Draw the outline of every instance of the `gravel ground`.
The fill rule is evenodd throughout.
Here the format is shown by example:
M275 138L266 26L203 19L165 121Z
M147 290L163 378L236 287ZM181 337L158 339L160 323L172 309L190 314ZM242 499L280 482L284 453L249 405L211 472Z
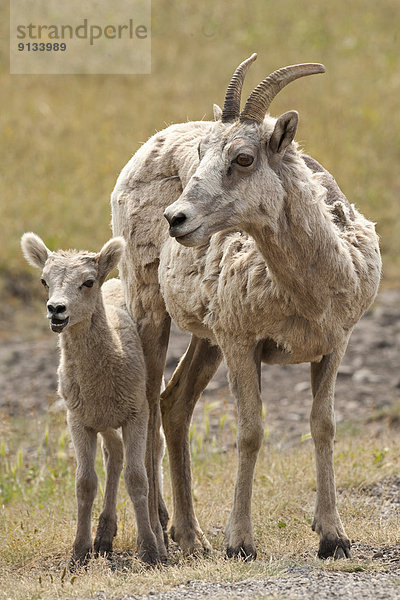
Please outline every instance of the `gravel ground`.
M125 596L122 600L188 600L211 599L216 600L255 599L310 600L330 600L336 598L372 600L392 600L400 598L400 569L392 574L329 572L302 566L294 566L288 570L286 575L261 580L251 579L235 583L211 583L200 581L195 581L188 584L179 586L161 594L151 594L143 596Z

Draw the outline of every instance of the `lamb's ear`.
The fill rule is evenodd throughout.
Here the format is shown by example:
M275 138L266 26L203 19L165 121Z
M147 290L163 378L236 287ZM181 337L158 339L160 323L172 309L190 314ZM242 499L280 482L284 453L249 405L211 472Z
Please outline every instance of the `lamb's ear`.
M48 258L52 253L46 246L40 237L35 234L30 232L23 235L21 239L21 245L24 256L28 263L33 266L38 268L43 269L44 266Z
M125 240L121 237L116 237L109 240L103 247L97 256L98 264L98 273L100 284L102 284L107 276L114 267L116 267L120 259L125 248Z
M274 130L268 144L269 155L273 162L273 166L277 166L281 162L287 147L294 139L297 129L299 118L297 111L290 111L283 114L277 119Z
M221 120L222 116L222 109L217 104L213 104L213 110L214 120L216 121Z

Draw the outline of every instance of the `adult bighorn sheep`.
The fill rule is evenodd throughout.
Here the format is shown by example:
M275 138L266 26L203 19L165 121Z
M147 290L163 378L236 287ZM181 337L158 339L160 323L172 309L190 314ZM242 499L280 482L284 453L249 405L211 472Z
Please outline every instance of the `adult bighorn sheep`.
M272 100L281 89L296 78L326 71L321 64L293 65L273 72L254 89L240 113L241 88L247 69L257 56L253 54L236 69L226 93L223 110L214 107L215 122L192 122L170 126L147 141L123 169L112 195L113 231L127 240L127 251L119 267L129 310L138 322L148 371L147 392L151 410L147 463L152 483L152 523L160 540L162 533L157 521L157 481L155 463L158 429L158 392L163 371L171 316L180 328L192 332L192 341L161 398L162 419L168 446L173 492L172 536L186 552L210 547L197 522L192 503L188 431L194 405L224 356L228 368L230 385L238 407L238 467L233 506L225 531L228 556L256 557L251 518L251 498L254 467L263 436L261 417L260 363L275 364L311 363L312 395L311 430L316 452L317 490L313 529L320 535L319 556L350 557L350 545L336 508L333 457L335 427L333 406L336 375L352 329L377 294L381 269L378 241L374 228L346 199L334 179L318 162L301 152L294 141L299 115L293 110L276 119L266 114ZM169 234L162 216L163 211L170 225Z

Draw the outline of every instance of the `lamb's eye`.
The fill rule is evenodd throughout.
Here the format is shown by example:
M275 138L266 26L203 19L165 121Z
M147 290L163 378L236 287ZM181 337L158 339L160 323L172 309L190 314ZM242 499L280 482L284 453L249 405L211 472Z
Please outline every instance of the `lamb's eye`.
M248 154L242 153L236 157L235 162L239 165L243 167L247 167L251 166L254 161L254 157Z
M93 287L94 281L92 280L88 280L84 282L83 285L84 286L89 288Z
M48 288L48 286L45 280L42 278L41 281L42 285L46 288Z
M199 142L198 149L198 156L201 161L201 145Z

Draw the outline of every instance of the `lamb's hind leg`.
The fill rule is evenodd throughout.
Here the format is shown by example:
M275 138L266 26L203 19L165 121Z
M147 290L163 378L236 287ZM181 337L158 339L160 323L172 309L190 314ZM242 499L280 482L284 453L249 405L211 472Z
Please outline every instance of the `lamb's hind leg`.
M117 532L117 518L116 507L118 490L120 477L123 465L123 447L121 438L117 431L113 429L109 429L101 433L102 437L102 447L106 476L104 499L103 509L100 515L94 545L94 551L100 555L109 554L112 550L113 539Z
M350 542L345 532L336 507L336 495L333 456L335 430L334 411L334 391L337 372L346 346L340 350L336 350L329 355L324 356L320 363L311 363L311 376L313 399L313 403L310 420L311 432L315 446L317 485L317 491L314 518L312 528L320 535L320 542L318 554L319 558L326 558L332 556L336 558L350 557Z
M191 480L189 430L193 410L198 399L217 369L221 361L222 355L219 347L210 345L209 341L193 336L189 346L162 395L161 404L162 417L168 450L172 483L173 499L173 516L170 530L171 536L180 546L184 552L191 553L201 550L210 551L211 547L199 525L194 510L191 489Z

